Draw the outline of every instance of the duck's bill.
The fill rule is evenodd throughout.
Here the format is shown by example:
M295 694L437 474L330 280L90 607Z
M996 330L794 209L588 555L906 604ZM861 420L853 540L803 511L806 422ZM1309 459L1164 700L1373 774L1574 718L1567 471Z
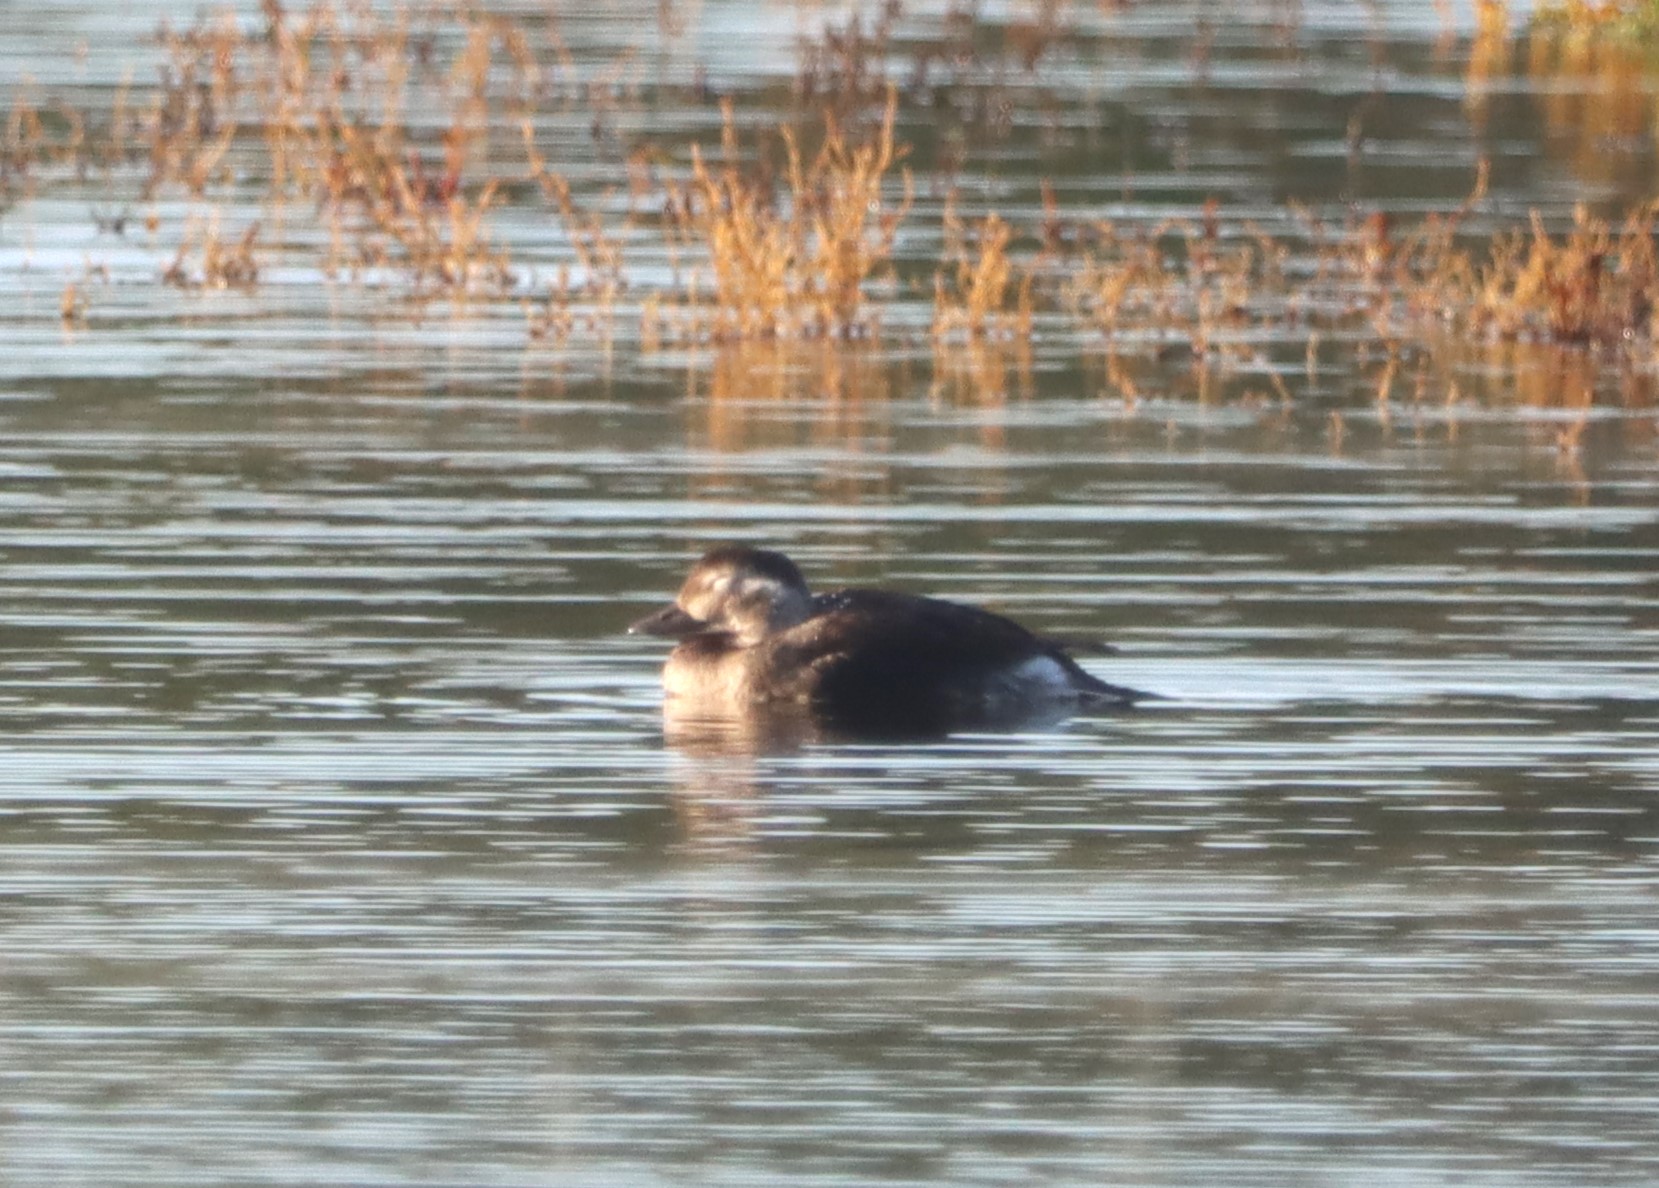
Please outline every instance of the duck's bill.
M707 629L709 624L690 615L673 603L631 624L628 629L629 633L671 637L690 635Z

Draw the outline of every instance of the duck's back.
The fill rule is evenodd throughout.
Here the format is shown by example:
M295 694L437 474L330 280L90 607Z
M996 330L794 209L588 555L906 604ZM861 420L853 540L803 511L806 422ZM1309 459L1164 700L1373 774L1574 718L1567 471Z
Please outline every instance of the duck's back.
M1128 692L1099 682L1076 665L1059 647L998 614L946 601L887 591L843 590L815 597L812 617L764 642L752 659L755 685L785 700L807 702L833 721L865 731L933 732L987 725L1069 701L1092 698L1113 700Z

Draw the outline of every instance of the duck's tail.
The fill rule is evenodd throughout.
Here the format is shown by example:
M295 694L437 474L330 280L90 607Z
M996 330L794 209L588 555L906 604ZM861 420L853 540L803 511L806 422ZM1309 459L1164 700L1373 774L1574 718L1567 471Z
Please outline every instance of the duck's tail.
M1076 653L1087 655L1116 655L1121 649L1106 641L1090 637L1066 635L1046 635L1041 637L1042 643L1049 647L1069 654Z
M1089 686L1080 690L1085 703L1127 707L1145 701L1163 700L1163 695L1153 692L1138 690L1101 681L1091 677Z
M1082 700L1088 705L1127 707L1142 701L1161 699L1161 695L1108 683L1093 676L1062 651L1057 651L1053 654L1066 668L1072 679L1073 685Z

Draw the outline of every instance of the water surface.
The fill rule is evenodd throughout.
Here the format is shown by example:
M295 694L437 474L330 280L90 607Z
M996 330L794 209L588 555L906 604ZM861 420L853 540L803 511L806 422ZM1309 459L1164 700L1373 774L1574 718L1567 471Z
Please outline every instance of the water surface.
M1049 341L1028 368L993 357L967 380L907 344L765 354L527 349L516 308L390 315L377 297L293 287L214 298L115 285L110 322L65 334L43 243L80 233L80 207L8 213L0 386L0 1179L20 1183L599 1183L1642 1184L1659 1172L1659 502L1653 410L1638 383L1585 409L1470 378L1463 399L1377 402L1356 368L1333 367L1296 402L1190 399L1178 361L1126 401L1070 345ZM662 648L621 628L667 595L708 542L736 538L787 550L818 585L882 583L992 606L1044 631L1114 640L1088 668L1165 700L1044 730L897 746L665 731L656 679ZM1248 69L1220 26L1211 80L1314 123L1310 78L1369 86L1349 8L1306 4L1297 70ZM1103 28L1140 56L1124 105L1204 121L1178 22L1134 6ZM1398 70L1432 74L1433 7L1382 6ZM1295 163L1227 130L1231 170L1263 194L1294 182ZM721 70L717 35L737 13L713 4L684 60ZM1563 166L1529 149L1515 187L1542 203ZM1529 370L1542 390L1565 390L1579 363L1544 351ZM781 33L753 70L786 74L791 41ZM1442 147L1470 134L1452 122L1415 130Z

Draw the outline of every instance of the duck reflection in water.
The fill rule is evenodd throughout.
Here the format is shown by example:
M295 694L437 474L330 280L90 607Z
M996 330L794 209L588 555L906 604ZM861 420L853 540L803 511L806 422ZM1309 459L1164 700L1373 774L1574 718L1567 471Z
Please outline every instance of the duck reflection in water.
M663 671L669 722L678 725L723 723L751 738L729 740L766 746L826 737L927 738L965 730L1005 730L1053 723L1081 710L1126 708L1153 695L1103 682L1081 669L1060 641L1039 636L1000 615L962 604L892 591L851 589L813 595L796 565L779 552L729 545L711 550L695 565L672 604L633 624L629 631L678 638Z

